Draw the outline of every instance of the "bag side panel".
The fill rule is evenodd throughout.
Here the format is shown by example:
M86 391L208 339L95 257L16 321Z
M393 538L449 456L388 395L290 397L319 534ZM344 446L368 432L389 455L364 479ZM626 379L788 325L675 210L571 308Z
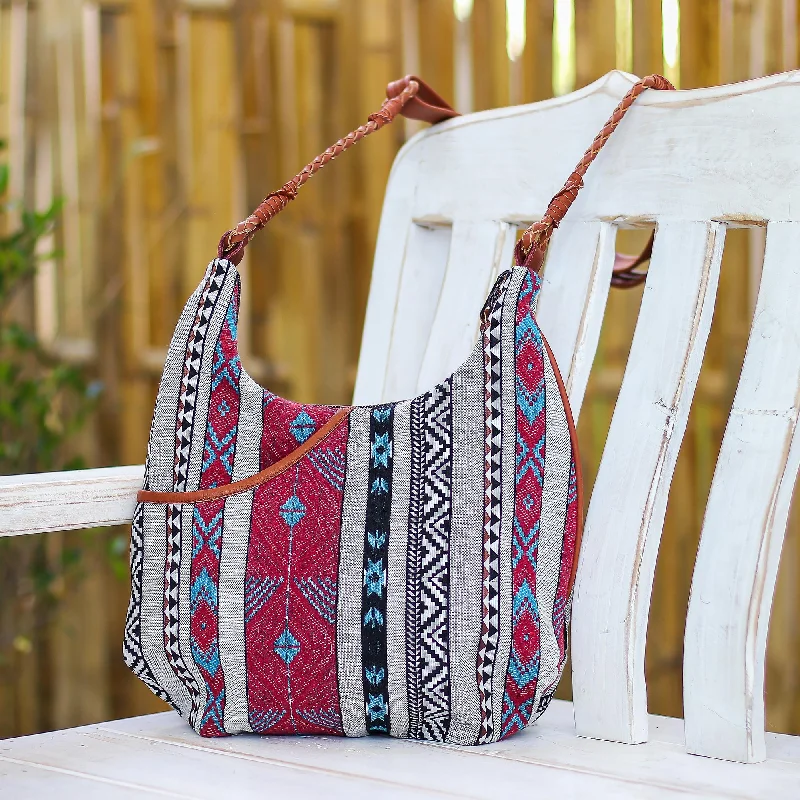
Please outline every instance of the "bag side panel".
M206 443L209 438L209 422L215 423L209 412L216 382L227 368L238 372L238 358L231 364L230 359L235 352L236 318L238 313L239 277L235 267L225 260L216 260L216 268L210 289L205 297L187 346L175 426L175 470L174 491L198 491L205 465L210 466L206 458ZM192 709L188 720L198 733L202 730L209 701L215 695L208 690L206 668L215 669L218 656L207 654L212 660L204 665L204 648L212 639L204 640L198 648L193 636L192 623L193 612L205 611L207 603L211 605L216 619L216 598L196 595L201 586L193 586L192 571L196 535L200 537L197 545L208 539L218 541L222 516L221 509L206 519L192 506L175 505L171 514L166 566L171 586L170 599L165 605L167 650L171 666L182 675L192 698ZM222 355L220 349L222 330L233 318L234 326L228 333L228 348ZM212 577L205 578L204 593L212 593L217 586L218 569ZM238 402L235 392L227 397L230 403Z
M536 597L540 620L540 666L530 720L539 716L547 707L560 677L563 661L563 607L560 603L559 587L563 574L564 557L570 545L565 536L565 528L571 477L574 468L569 425L550 356L544 351L543 356L546 393L546 452L545 473L536 575L537 585Z
M336 617L336 646L339 695L344 735L356 737L366 735L366 715L363 685L362 626L361 622L364 542L368 488L370 451L369 445L370 413L369 408L357 407L352 410L349 417L350 429L347 443L338 568L338 591Z
M399 738L407 738L409 730L409 709L407 688L406 633L405 617L407 585L409 512L410 502L411 442L411 401L403 401L395 405L392 435L393 462L392 491L388 546L386 632L390 731L392 736Z
M138 505L131 540L132 587L123 650L126 663L149 687L159 686L164 696L182 715L187 716L191 709L191 695L170 664L165 645L165 562L167 546L167 516L164 506ZM189 339L193 332L205 299L211 291L218 291L221 279L219 265L214 260L208 267L196 290L187 301L173 334L159 388L149 435L143 488L169 492L173 487L175 468L175 424Z
M540 716L547 707L560 679L566 659L572 572L579 530L580 516L578 491L579 469L577 443L565 391L556 364L535 320L535 306L539 289L538 276L525 277L518 304L516 333L517 457L514 508L514 556L512 570L514 593L512 649L505 684L502 738L513 734Z
M539 576L537 570L539 555L543 492L547 457L546 418L546 390L542 340L534 315L539 289L538 277L525 272L516 305L514 343L516 439L516 468L514 482L513 555L508 574L513 586L512 645L505 679L502 724L497 736L505 736L525 726L532 712L541 663L541 620L537 601Z
M123 642L123 660L129 668L156 696L173 706L180 713L180 707L162 686L144 656L141 635L142 589L144 543L144 504L137 503L134 511L131 532L130 558L131 592L127 611Z
M477 743L494 742L499 732L504 677L511 641L511 539L512 535L514 440L514 316L522 272L508 271L499 277L484 308L480 339L483 371L482 391L483 479L483 523L482 527L480 637L476 663L479 706Z
M575 572L577 567L583 522L581 464L577 434L565 387L553 354L547 342L543 337L546 358L552 368L552 377L556 384L552 391L548 384L548 394L562 408L570 439L569 448L570 453L561 555L560 572L553 607L552 623L558 646L559 656L552 680L548 686L543 686L542 693L530 722L539 717L546 709L559 683L567 658L570 620Z

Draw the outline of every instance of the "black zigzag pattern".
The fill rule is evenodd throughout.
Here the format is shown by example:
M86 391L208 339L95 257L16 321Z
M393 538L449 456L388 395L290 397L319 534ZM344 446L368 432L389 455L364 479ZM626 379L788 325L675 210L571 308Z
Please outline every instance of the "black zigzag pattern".
M451 519L452 465L452 421L451 384L448 380L429 395L426 423L426 436L428 448L425 482L425 544L422 562L422 656L423 738L442 742L448 733L450 718L449 619L449 550Z
M498 279L490 295L491 305L487 302L482 330L485 390L485 418L484 462L485 479L483 555L483 604L481 636L478 654L478 680L481 720L478 743L490 742L494 734L493 717L492 679L499 637L499 593L501 512L502 507L502 417L501 380L501 354L502 312L504 299L511 273L507 272Z
M199 690L194 677L186 666L180 650L179 633L180 558L181 552L181 505L177 504L166 505L167 542L166 567L164 590L164 642L167 659L176 675L188 690L191 700L191 708L189 714L189 722L193 727L199 710L200 700Z
M230 266L229 262L216 259L209 267L207 280L199 299L196 316L189 333L176 420L176 438L175 469L173 485L174 491L186 491L194 427L198 384L209 324L214 314L218 298ZM200 692L196 680L187 667L181 652L179 640L179 610L182 514L180 505L167 506L167 551L165 568L164 607L165 652L170 666L189 692L192 704L188 722L194 727L200 708Z
M418 398L411 403L410 413L411 446L410 451L410 486L406 573L406 676L409 723L409 738L421 739L421 709L419 664L420 660L420 587L422 548L423 510L422 477L424 465L424 431L422 424L424 398Z
M143 655L141 640L141 602L143 558L143 505L138 503L134 512L131 533L130 565L131 571L131 595L127 613L123 641L123 657L126 664L132 671L151 691L163 700L177 708L165 690L158 684Z
M409 537L408 591L414 595L406 613L416 618L407 633L411 638L414 659L408 659L410 736L442 742L450 728L449 621L449 548L452 508L452 383L448 381L412 403L412 470ZM412 709L412 685L416 687L415 708Z

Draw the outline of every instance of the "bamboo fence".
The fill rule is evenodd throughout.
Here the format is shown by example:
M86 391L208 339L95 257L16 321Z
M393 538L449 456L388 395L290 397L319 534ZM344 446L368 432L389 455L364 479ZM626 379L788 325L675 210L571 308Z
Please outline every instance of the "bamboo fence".
M578 88L616 67L637 73L663 72L682 87L712 85L797 67L798 0L386 0L0 0L0 138L7 140L13 196L41 209L54 197L65 198L61 224L42 252L58 248L64 255L42 263L30 299L37 335L54 354L81 363L104 384L103 399L84 443L92 466L142 462L156 387L172 326L222 233L311 158L378 107L388 81L407 73L420 73L462 112L533 101ZM406 121L372 137L319 176L252 244L242 269L247 303L240 320L240 350L251 374L271 389L301 401L347 402L352 390L376 233L389 168L400 145L417 127ZM0 618L0 736L56 728L162 708L124 669L119 653L127 587L109 568L105 547L116 539L96 533L48 535L56 606L43 633L19 636L24 619ZM764 242L762 229L729 232L716 316L670 499L652 603L647 672L651 712L680 716L682 636L692 566L713 469L744 352ZM768 728L800 734L800 622L800 520L794 514L785 547L772 618L767 675ZM613 294L579 427L589 479L597 472L642 293ZM84 548L80 569L64 572L63 552L79 543ZM622 244L632 248L642 232L621 231Z

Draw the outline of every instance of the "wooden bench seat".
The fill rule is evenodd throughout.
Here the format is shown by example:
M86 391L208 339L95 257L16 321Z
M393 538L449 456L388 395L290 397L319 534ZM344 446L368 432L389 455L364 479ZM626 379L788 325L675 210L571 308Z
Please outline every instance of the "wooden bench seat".
M478 748L463 748L377 738L358 739L237 736L223 739L201 739L173 712L0 742L0 797L49 798L58 786L58 797L115 798L158 796L202 798L301 797L352 800L359 798L509 798L519 796L537 797L624 798L790 798L800 796L800 738L770 733L767 738L768 761L753 766L691 756L685 752L681 720L651 716L650 742L636 746L576 737L571 703L556 701L536 725L505 742Z

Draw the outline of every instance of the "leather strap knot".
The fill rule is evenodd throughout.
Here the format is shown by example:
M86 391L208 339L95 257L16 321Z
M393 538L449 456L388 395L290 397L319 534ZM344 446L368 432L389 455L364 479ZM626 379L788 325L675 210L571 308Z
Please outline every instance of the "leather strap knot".
M573 172L569 179L565 184L552 198L547 214L553 221L553 227L557 228L571 205L576 198L578 193L584 184L582 176Z
M382 126L391 122L393 118L383 107L379 111L371 113L368 117L368 121L376 123Z

